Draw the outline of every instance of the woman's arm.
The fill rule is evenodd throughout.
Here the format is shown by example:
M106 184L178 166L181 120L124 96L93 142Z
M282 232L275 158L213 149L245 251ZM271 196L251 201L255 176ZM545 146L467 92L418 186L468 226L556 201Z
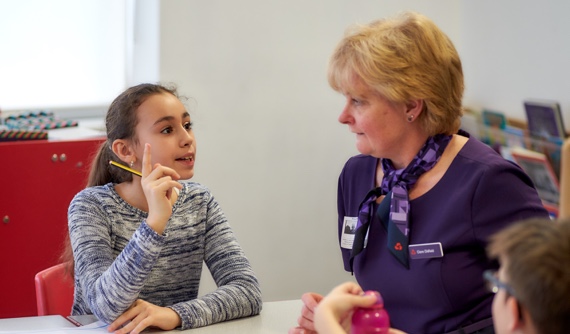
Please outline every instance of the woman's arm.
M540 199L536 190L533 186L531 179L524 172L521 168L509 162L491 165L481 175L474 193L473 206L473 223L475 235L478 241L485 246L489 237L498 231L512 223L533 217L542 218L548 218L549 216Z

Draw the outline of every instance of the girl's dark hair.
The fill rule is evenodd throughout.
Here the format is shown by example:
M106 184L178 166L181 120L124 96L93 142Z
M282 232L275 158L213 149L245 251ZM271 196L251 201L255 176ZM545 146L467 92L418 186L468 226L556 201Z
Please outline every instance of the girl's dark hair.
M176 88L173 86L169 87L159 84L154 84L144 83L129 88L119 95L111 104L107 112L105 121L107 138L102 144L92 163L87 183L87 187L104 185L108 183L119 183L132 181L132 174L121 169L110 166L109 160L121 161L113 152L111 147L113 142L118 139L125 139L137 142L135 131L137 123L137 116L136 111L141 104L149 97L156 94L171 94L179 98ZM74 273L74 259L69 234L67 234L64 250L61 256L61 261L67 263L67 271L72 277Z
M87 185L89 187L103 185L109 183L119 183L132 180L132 174L121 169L109 166L109 160L120 161L111 148L113 142L118 139L124 139L136 141L135 127L137 123L136 110L149 96L157 94L167 93L178 97L176 88L163 86L158 84L149 84L145 83L127 89L112 102L107 112L105 126L106 124L107 139L101 146L96 156L93 161Z

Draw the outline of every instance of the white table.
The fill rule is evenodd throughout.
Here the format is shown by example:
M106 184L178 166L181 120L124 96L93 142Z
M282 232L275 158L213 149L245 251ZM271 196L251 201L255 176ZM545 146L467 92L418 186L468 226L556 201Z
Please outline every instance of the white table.
M259 316L239 319L220 323L200 328L190 330L188 333L197 334L242 334L261 333L266 334L277 333L282 334L287 332L289 328L294 327L297 323L297 319L301 313L302 304L301 300L292 300L288 301L268 302L263 303L263 308ZM185 333L178 331L171 331L167 333Z
M29 331L46 329L53 328L70 328L77 327L63 317L59 315L49 315L51 316L28 317L12 318L8 318L0 319L0 333L8 332L13 331L18 331L29 330Z
M258 333L262 334L283 333L287 333L288 329L295 326L297 319L300 314L302 304L301 300L289 300L287 301L264 302L261 314L257 316L228 321L200 328L183 331L176 330L170 331L151 330L146 332L155 333L163 333L214 334L253 334ZM61 316L42 316L40 317L32 317L0 319L0 333L6 333L12 331L29 331L41 329L78 328ZM65 333L73 333L73 330L66 330ZM106 331L101 330L102 333Z

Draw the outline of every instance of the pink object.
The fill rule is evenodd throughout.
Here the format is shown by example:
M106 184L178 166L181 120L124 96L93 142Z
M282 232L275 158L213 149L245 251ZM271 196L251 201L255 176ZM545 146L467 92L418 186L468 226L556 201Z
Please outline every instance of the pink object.
M364 295L377 295L377 302L368 308L356 308L352 317L351 334L367 334L378 333L385 334L389 332L390 325L389 316L384 307L383 299L379 293L375 291L366 291Z
M65 271L66 263L62 263L46 269L36 274L35 279L37 310L39 316L48 315L59 315L66 316L70 315L74 296L74 284L73 280Z

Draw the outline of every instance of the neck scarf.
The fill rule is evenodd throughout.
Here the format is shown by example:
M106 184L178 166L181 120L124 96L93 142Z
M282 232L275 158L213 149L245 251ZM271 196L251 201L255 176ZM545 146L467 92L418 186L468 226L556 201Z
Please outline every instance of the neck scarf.
M409 219L409 202L408 193L422 174L430 170L437 163L451 139L451 135L440 134L429 138L407 167L398 170L393 167L392 162L388 159L381 159L382 167L384 174L381 186L370 191L360 205L356 232L350 259L351 271L353 264L353 259L364 249L364 240L372 219L372 208L377 198L382 195L387 195L378 208L377 213L384 225L388 221L387 227L388 237L388 249L402 265L409 269L408 240L410 230Z

